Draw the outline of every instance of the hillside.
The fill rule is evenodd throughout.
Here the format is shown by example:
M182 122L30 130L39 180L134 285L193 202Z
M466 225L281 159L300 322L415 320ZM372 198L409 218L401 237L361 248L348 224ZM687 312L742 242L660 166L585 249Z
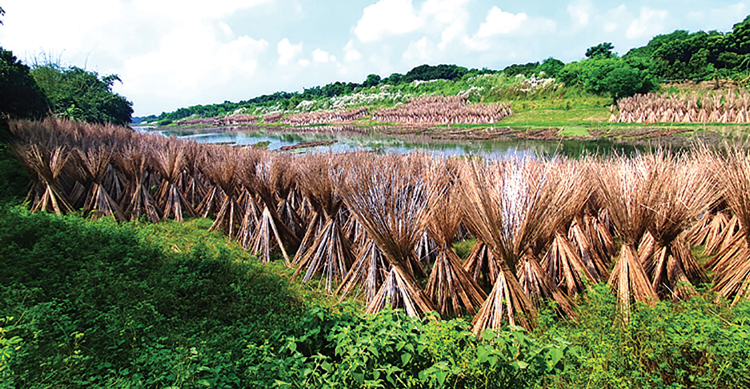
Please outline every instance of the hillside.
M510 65L501 70L467 68L455 65L420 65L403 74L395 73L387 77L371 74L361 83L337 81L326 85L306 88L301 92L279 92L237 102L193 106L137 119L145 123L163 126L179 124L185 125L244 124L252 123L297 125L348 122L363 125L374 124L370 121L380 110L409 102L413 99L428 96L460 96L467 104L486 103L511 103L513 114L501 122L511 127L593 127L609 121L612 104L623 98L650 92L672 95L702 89L701 95L711 94L712 90L730 86L730 90L744 89L750 76L750 24L746 18L727 32L691 32L680 30L653 37L646 46L634 48L620 57L611 43L605 42L587 49L584 59L566 64L556 58L548 58L540 62ZM335 117L354 109L360 109L357 117L350 120L331 120L306 123L298 118L284 122L283 118L307 112L330 111ZM425 124L472 124L437 120ZM395 124L380 119L376 124ZM202 120L232 118L227 121ZM478 124L495 123L489 120ZM572 131L583 134L585 130Z

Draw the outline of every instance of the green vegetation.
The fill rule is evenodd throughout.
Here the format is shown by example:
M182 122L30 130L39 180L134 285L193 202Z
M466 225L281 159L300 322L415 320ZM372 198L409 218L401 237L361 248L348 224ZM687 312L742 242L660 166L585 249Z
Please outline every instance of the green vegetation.
M128 125L131 121L131 116L133 112L132 103L128 101L122 96L113 92L112 87L115 81L121 81L117 75L100 76L95 72L86 70L76 67L65 68L57 64L49 63L33 66L31 73L37 84L44 92L49 102L50 109L56 116L95 123L110 123L122 125Z
M209 379L213 385L236 385L242 371L248 367L241 356L246 345L261 342L275 329L292 327L303 309L290 299L291 289L283 279L264 270L241 249L227 245L215 233L202 239L200 232L182 230L193 239L191 247L174 245L168 250L148 241L147 236L165 237L162 226L130 224L122 225L107 220L94 223L75 217L58 218L44 214L31 214L16 208L4 210L0 223L2 269L0 273L0 309L7 322L3 324L6 339L17 339L7 366L16 385L27 387L77 387L89 385L105 386L130 384L158 387L188 383L199 384L200 379ZM206 223L198 223L194 228L207 229Z
M30 69L14 56L11 51L0 48L0 114L5 114L15 118L39 118L44 116L47 111L47 103L44 95L30 74Z
M115 81L121 81L117 75L100 76L95 72L75 67L67 68L48 60L45 64L35 64L31 69L15 57L12 52L0 47L0 120L2 124L0 131L0 142L7 142L7 126L4 121L8 118L41 118L51 113L56 116L76 120L98 123L110 123L129 126L132 118L132 104L122 96L113 92L112 87ZM6 12L0 7L0 17Z
M0 218L0 296L0 311L3 316L0 333L0 371L4 387L228 387L360 387L413 388L586 387L682 387L711 388L750 385L750 306L744 303L732 308L700 297L676 304L666 302L635 308L626 324L617 307L616 297L607 286L596 286L580 300L578 321L558 319L551 310L542 312L539 329L531 333L512 327L473 337L465 320L412 319L390 309L369 317L348 303L331 309L319 300L300 301L301 292L217 233L208 233L209 220L159 224L94 222L72 216L62 217L5 207Z
M100 77L97 73L75 67L67 68L51 63L29 67L16 58L11 51L0 48L0 115L7 115L13 118L40 118L51 112L55 116L98 123L109 123L129 125L133 111L132 103L111 90L115 81L120 81L119 77L115 75Z

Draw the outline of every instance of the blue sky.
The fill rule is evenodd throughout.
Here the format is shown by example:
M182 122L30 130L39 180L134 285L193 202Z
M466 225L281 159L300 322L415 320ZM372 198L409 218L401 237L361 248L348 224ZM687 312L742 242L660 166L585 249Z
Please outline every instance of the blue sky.
M339 80L361 82L372 72L384 77L394 72L404 73L416 65L447 63L479 68L501 69L510 64L541 60L551 56L567 62L581 59L586 48L605 41L612 42L620 54L647 43L652 36L677 29L726 31L750 13L750 1L610 1L573 0L553 1L426 0L335 1L307 0L0 0L0 5L6 12L0 31L0 44L28 62L45 54L65 63L108 74L119 74L123 82L115 90L134 102L135 115L157 114L185 106L246 99L279 90L294 91Z

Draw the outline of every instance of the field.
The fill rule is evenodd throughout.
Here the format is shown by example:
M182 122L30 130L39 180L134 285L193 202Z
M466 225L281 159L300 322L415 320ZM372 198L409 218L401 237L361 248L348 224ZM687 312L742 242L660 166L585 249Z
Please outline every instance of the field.
M491 161L366 154L293 156L259 150L195 144L116 128L48 119L42 122L13 121L14 151L32 182L27 205L38 213L7 205L2 210L3 306L3 382L26 387L122 386L325 387L486 387L523 386L733 387L749 384L746 283L747 276L750 157L738 148L723 154L705 150L683 155L659 153L627 158ZM10 174L17 193L23 193L23 174Z
M363 88L349 94L298 101L294 107L278 105L261 105L246 107L224 117L204 118L191 117L169 124L169 127L198 127L231 125L256 125L286 128L292 132L299 126L349 125L365 128L421 126L422 132L444 139L448 132L455 139L457 130L480 132L488 128L505 127L517 137L529 139L612 139L624 136L636 139L700 135L704 138L720 137L745 138L748 114L742 109L748 100L741 87L726 82L719 90L713 82L664 84L658 92L642 97L626 98L614 103L612 98L587 92L576 86L566 86L552 79L518 76L511 77L499 72L454 80L416 81L412 83ZM485 110L500 103L506 113L498 116L487 115L471 117L468 112ZM422 106L428 107L429 117L419 113ZM557 130L541 136L538 131L543 129ZM505 133L499 133L492 139L504 139ZM451 99L462 102L465 107L458 107ZM430 100L440 101L433 107L429 107ZM390 111L403 113L394 116ZM666 107L669 102L670 110L657 107Z

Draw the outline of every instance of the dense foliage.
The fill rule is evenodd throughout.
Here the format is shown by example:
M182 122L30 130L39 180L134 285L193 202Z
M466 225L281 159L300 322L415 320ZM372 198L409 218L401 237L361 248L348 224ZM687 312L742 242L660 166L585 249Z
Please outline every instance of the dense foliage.
M750 384L750 308L745 303L733 308L698 298L677 304L665 303L634 309L626 322L618 310L616 298L607 286L595 287L581 300L579 321L558 320L551 310L542 313L539 329L529 334L518 327L486 332L479 338L473 336L465 320L412 319L390 309L371 317L360 314L357 307L346 304L335 308L301 305L299 292L215 234L205 233L209 221L152 225L136 223L120 225L108 220L93 222L75 217L58 217L5 207L0 218L0 310L3 314L0 333L2 387L49 387L68 388L85 386L200 387L282 387L488 388L511 387L684 387L705 388L746 386Z
M284 280L262 268L241 250L215 245L217 237L205 234L206 225L198 223L204 234L181 225L121 225L108 221L93 223L74 217L60 218L12 209L3 211L0 221L1 261L0 310L4 318L3 353L11 353L10 360L0 367L11 384L26 387L71 387L130 384L161 387L208 379L217 386L237 386L249 361L242 356L245 345L263 342L275 329L293 327L301 311ZM155 235L165 240L165 230L194 239L188 247L173 251L148 241L147 237Z
M16 58L11 51L0 48L0 115L5 114L17 118L39 118L45 115L48 111L46 98L30 74L29 67Z
M578 321L553 321L537 330L542 340L561 337L572 344L566 370L558 377L565 387L628 388L731 388L750 386L750 323L750 306L746 301L733 307L716 300L710 295L677 302L659 302L653 306L639 305L628 315L619 310L615 293L607 286L602 284L590 289L580 303ZM550 320L549 315L541 321Z
M616 58L607 58L604 54L583 61L568 63L560 72L558 78L567 85L576 85L589 92L600 94L609 95L614 99L631 96L637 93L645 93L655 89L656 83L647 71L632 67L622 59Z
M95 72L75 67L65 68L53 63L49 63L41 65L35 65L30 72L36 82L48 98L51 110L56 116L96 123L111 123L125 125L130 124L133 111L131 102L124 97L112 91L112 87L116 81L121 81L117 75L100 76Z

